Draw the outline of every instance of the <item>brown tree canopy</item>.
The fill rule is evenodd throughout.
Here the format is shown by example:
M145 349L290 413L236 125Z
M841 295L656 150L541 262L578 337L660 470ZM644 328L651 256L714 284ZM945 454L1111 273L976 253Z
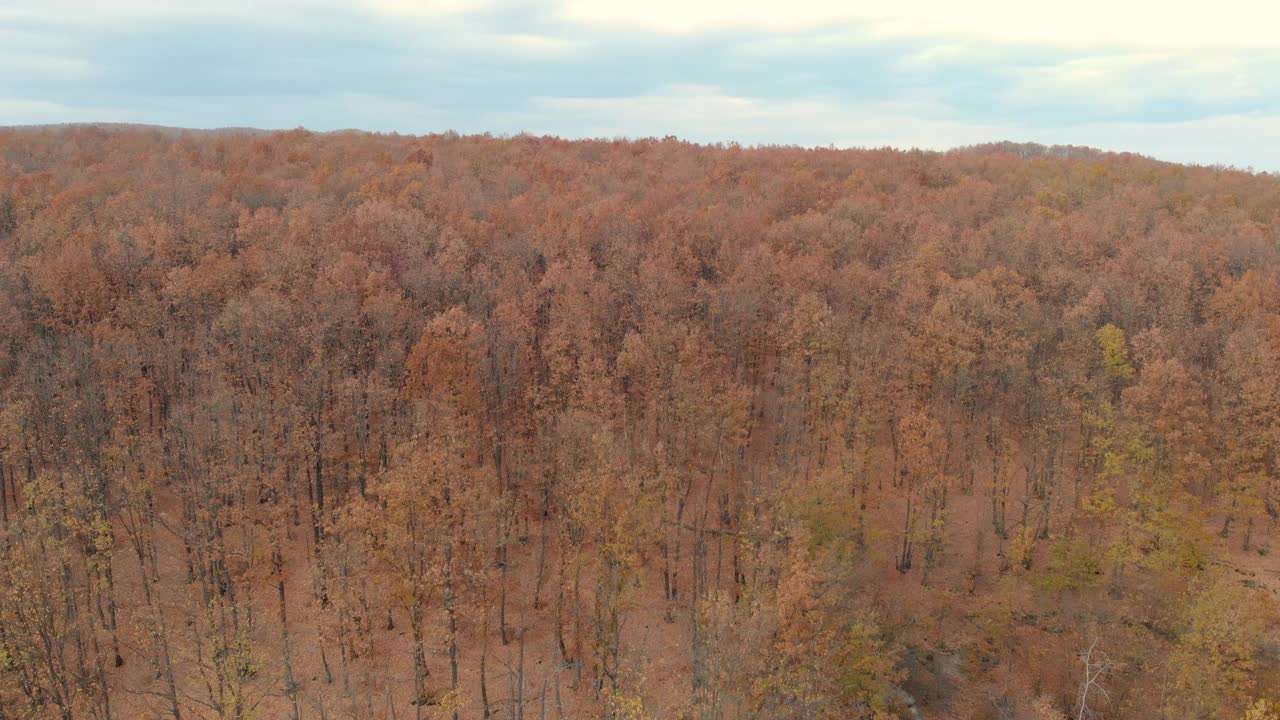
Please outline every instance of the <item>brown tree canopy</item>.
M542 137L202 132L83 127L0 130L0 718L699 718L1271 718L1280 690L1280 178L1162 163L1135 156L1001 144L942 153L692 145L675 140L571 141Z

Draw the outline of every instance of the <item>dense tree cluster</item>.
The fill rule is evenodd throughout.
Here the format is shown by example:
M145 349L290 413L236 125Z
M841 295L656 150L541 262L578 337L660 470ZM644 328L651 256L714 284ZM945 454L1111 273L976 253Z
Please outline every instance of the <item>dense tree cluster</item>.
M1165 718L1276 718L1280 701L1280 561L1273 552L1280 512L1280 182L1274 177L1086 151L997 144L947 153L699 146L672 140L569 142L553 138L209 133L87 127L0 132L0 718L762 718Z

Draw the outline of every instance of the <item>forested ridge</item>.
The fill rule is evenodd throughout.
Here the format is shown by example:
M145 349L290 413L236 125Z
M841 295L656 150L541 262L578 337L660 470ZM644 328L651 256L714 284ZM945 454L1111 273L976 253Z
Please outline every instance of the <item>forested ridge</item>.
M342 133L199 133L124 127L0 129L0 720L35 718L843 719L848 718L1278 720L1280 707L1280 177L1076 149L1000 144L942 153L695 145L674 140L609 141Z

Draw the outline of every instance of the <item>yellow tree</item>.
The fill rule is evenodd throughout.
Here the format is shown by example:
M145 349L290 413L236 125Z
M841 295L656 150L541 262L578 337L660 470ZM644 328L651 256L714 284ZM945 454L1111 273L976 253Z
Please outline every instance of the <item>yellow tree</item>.
M459 438L446 436L408 443L399 449L392 467L370 484L369 503L354 502L335 527L345 542L367 542L378 571L391 583L390 595L410 619L414 673L414 702L419 718L432 697L427 687L430 628L426 625L430 609L443 606L447 616L451 691L458 690L458 626L459 594L470 583L467 563L478 555L474 546L478 535L475 525L485 512L483 486L475 466L467 461Z
M896 716L890 711L890 690L903 676L896 666L900 651L885 639L872 613L847 614L833 604L813 555L809 532L802 527L791 534L789 551L772 604L773 615L756 618L773 629L764 672L751 683L757 717L778 718L885 720Z
M1260 644L1280 621L1280 607L1264 592L1243 586L1226 578L1219 578L1190 597L1182 618L1186 627L1169 659L1171 676L1179 697L1189 710L1188 717L1195 717L1194 712L1206 713L1216 717L1225 717L1242 709L1258 689L1261 666L1259 660Z
M599 687L616 691L622 653L622 632L626 611L631 603L626 588L634 586L648 551L658 538L658 525L662 517L660 499L645 489L654 487L654 479L645 472L643 464L628 465L624 448L612 432L594 416L580 412L571 412L560 419L558 431L563 441L556 471L562 474L565 539L579 551L580 569L595 579L594 616L592 646Z

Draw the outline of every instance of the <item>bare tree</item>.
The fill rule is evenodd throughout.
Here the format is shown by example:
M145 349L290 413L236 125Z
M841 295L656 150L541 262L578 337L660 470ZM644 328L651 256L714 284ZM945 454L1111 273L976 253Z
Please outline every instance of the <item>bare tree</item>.
M1113 669L1113 665L1108 656L1101 650L1097 648L1100 639L1096 635L1087 649L1079 655L1084 668L1076 716L1076 720L1095 717L1095 713L1088 706L1089 698L1091 693L1101 694L1104 700L1109 700L1109 694L1101 684L1101 680Z

